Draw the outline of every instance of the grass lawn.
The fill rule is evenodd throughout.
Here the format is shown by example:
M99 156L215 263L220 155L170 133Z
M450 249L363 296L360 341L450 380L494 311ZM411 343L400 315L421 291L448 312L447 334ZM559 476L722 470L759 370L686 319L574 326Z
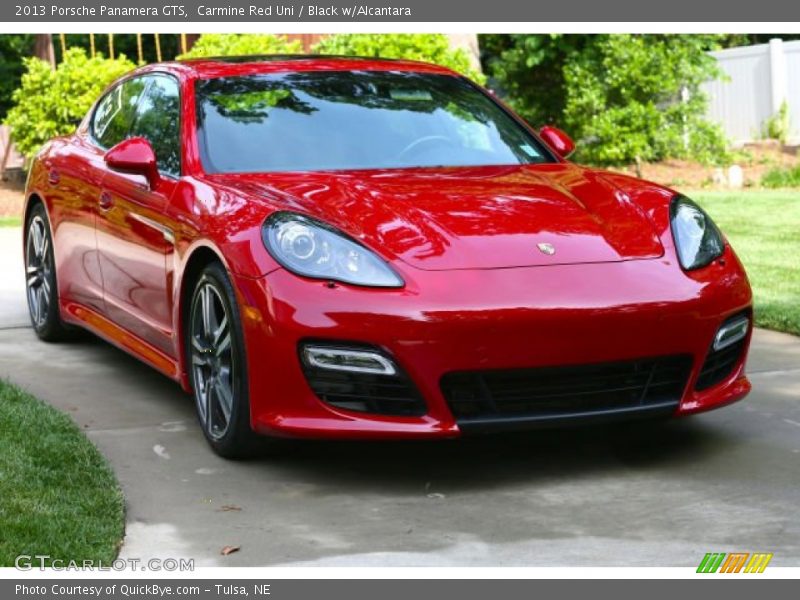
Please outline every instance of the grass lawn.
M21 226L21 217L17 216L0 216L0 227L12 227Z
M13 566L17 555L49 555L54 559L81 561L85 559L100 560L107 566L116 556L124 531L124 500L115 477L106 461L69 417L12 385L0 380L0 566Z
M756 325L800 335L800 190L749 190L745 191L696 191L688 194L706 209L723 230L744 263L754 289ZM0 217L0 227L20 225L20 216Z
M800 335L800 190L781 191L695 192L687 194L707 211L724 232L745 266L754 291L755 321L758 326Z

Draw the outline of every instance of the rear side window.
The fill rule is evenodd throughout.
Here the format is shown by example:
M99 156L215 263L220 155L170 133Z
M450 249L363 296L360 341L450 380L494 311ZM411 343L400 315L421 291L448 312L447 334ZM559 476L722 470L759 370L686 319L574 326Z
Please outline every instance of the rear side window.
M159 75L157 76L148 76L149 85L139 104L133 124L127 137L143 137L149 141L155 152L159 170L176 177L180 175L180 107L178 82L170 76Z
M135 114L137 104L146 85L146 80L142 78L133 78L125 81L115 87L99 102L92 119L92 135L100 145L106 148L110 148L126 138Z

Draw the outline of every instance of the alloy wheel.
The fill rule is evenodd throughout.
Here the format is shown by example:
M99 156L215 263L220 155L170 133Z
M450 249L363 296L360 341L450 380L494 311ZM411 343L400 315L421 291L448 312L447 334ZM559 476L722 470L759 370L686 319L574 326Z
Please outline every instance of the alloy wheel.
M29 227L26 244L26 287L30 314L35 328L40 329L45 325L51 305L52 274L53 270L52 256L48 231L44 221L40 216L36 214L31 221Z
M194 376L195 399L201 424L212 439L220 439L225 435L231 424L234 403L235 373L234 357L231 339L230 319L224 302L220 293L212 283L206 281L199 286L195 294L191 314L191 328L190 332L192 367Z

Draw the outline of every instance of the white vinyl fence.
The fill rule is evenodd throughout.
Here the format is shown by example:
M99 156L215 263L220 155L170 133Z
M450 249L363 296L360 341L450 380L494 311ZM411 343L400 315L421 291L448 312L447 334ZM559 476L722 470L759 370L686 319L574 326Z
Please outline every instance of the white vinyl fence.
M728 49L711 53L717 60L721 69L727 76L723 79L706 83L703 88L709 99L709 119L721 124L728 138L733 142L739 144L759 139L766 119L777 113L783 102L787 102L791 124L790 142L800 143L800 41L784 42L778 38L765 44Z

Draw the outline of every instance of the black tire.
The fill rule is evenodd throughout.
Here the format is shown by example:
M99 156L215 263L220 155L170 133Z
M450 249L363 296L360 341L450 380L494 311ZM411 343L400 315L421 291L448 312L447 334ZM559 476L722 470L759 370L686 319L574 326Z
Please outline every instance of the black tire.
M25 225L24 252L24 264L26 272L26 294L31 322L35 333L42 340L48 342L61 341L70 338L73 330L61 321L58 299L58 287L53 242L49 220L45 208L41 203L37 203L31 210Z
M186 356L199 424L209 444L216 453L224 458L235 459L250 457L264 445L263 438L254 433L251 427L248 383L244 339L236 296L227 273L221 264L214 262L204 268L197 280L190 300L185 340ZM214 310L214 315L204 311L204 306Z

